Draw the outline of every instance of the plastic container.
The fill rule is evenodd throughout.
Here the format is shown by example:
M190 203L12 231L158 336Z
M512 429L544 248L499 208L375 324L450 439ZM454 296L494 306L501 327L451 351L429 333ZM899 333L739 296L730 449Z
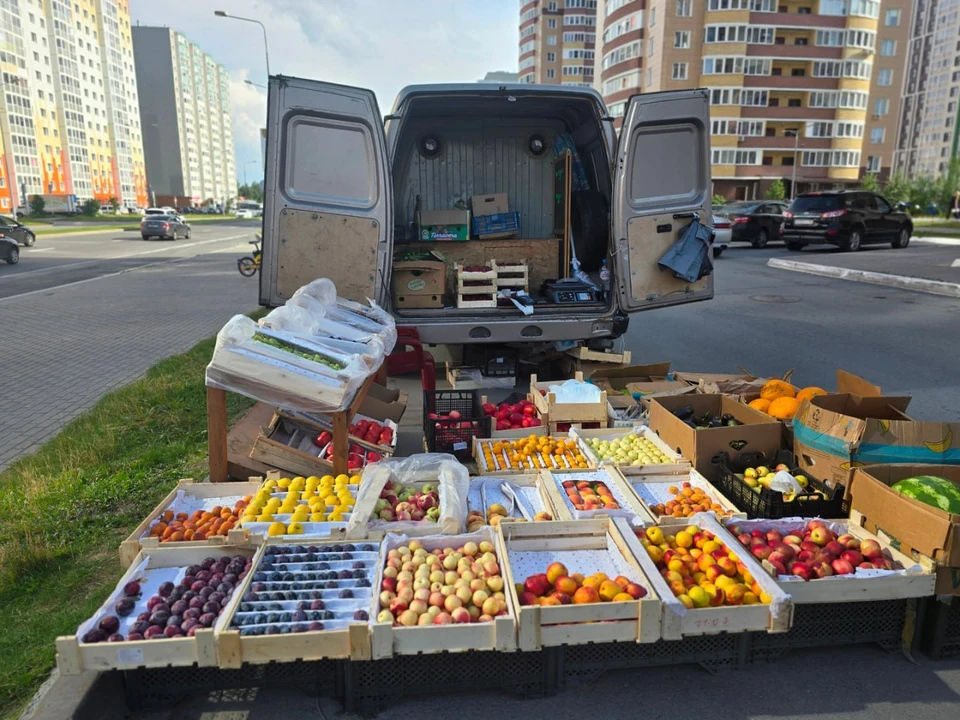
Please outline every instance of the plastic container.
M520 232L520 213L515 211L488 215L475 215L473 218L473 234L478 237L497 233L514 232Z
M472 456L473 439L487 437L489 433L489 423L482 413L479 392L475 390L434 390L424 392L423 418L424 436L428 453L451 453L462 461L469 460ZM443 418L454 411L460 414L457 419Z

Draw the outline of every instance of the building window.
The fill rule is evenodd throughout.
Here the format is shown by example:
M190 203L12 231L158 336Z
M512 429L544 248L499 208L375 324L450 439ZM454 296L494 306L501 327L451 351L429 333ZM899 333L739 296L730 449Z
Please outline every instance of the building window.
M683 62L672 63L672 79L677 80L686 80L688 77L688 63Z
M651 27L655 26L656 22L656 7L649 9L649 26Z
M651 37L648 44L648 57L652 57L655 52L655 38Z
M549 52L546 54L546 58L547 62L555 62L556 60L556 54L553 52Z
M641 53L641 41L637 40L617 48L604 56L601 63L602 70L605 70L612 66L635 57L639 57Z
M547 28L550 29L556 29L557 25L557 23L556 18L548 18L547 21Z
M675 31L674 38L674 48L687 49L690 47L690 31Z
M549 35L546 39L548 47L549 46L556 46L557 42L557 36L555 35Z
M759 165L761 161L758 150L718 149L712 150L712 165Z
M886 39L882 41L881 48L881 56L891 56L895 55L896 51L896 41L891 39Z
M806 46L808 43L807 38L797 37L795 38L794 39L794 45L797 46Z
M884 142L885 133L885 129L881 127L872 128L870 134L870 142L873 144L879 144Z
M783 156L781 159L781 166L794 166L794 158L791 156Z
M546 78L549 79L555 79L555 69L551 68L546 69Z
M788 107L801 107L802 103L800 98L789 98L788 101Z
M805 68L793 68L791 71L791 76L796 77L801 77L805 76Z
M558 2L554 1L549 1L547 7L547 11L552 12L557 12L558 8Z
M866 170L871 173L879 173L881 169L881 156L868 156Z
M900 26L901 10L899 9L889 9L885 13L884 24L889 27Z
M676 0L676 17L692 17L692 0Z
M889 100L885 98L879 98L875 100L873 114L879 116L884 116L888 114L889 106Z
M645 85L648 89L652 82L652 70L651 68L647 68L646 73L646 80Z
M877 84L880 86L892 86L892 81L893 69L882 69L878 71L877 80Z

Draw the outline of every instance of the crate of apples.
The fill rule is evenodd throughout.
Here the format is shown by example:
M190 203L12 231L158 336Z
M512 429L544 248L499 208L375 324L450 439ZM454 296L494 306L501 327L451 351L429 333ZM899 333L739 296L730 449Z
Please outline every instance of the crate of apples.
M486 403L481 407L485 416L491 418L495 431L503 431L540 427L542 422L533 403L528 400L524 399L514 404L502 403L498 406L491 403Z

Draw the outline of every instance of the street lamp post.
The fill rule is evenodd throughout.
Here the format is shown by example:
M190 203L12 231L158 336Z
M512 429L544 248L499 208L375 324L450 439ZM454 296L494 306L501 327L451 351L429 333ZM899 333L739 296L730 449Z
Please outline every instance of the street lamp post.
M798 129L793 131L795 142L792 172L790 197L791 201L795 199L796 191L796 170L798 162L798 152L800 131Z
M251 80L245 78L244 82L249 85L266 90L268 88L267 87L261 84L252 82Z
M270 75L269 58L266 28L262 22L256 19L237 16L228 14L226 11L220 10L215 10L214 14L219 17L230 18L253 23L260 25L263 33L267 76L269 80Z

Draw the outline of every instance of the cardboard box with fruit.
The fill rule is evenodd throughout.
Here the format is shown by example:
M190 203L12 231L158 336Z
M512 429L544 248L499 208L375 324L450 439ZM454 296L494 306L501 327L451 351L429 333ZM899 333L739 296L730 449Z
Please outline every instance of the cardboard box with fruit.
M517 645L520 650L531 651L550 646L613 642L654 642L660 639L661 607L657 591L636 558L643 551L625 520L609 518L543 523L502 523L497 527L506 569L509 595L517 608Z
M289 538L276 538L260 548L234 602L216 624L218 665L223 668L239 668L245 663L256 664L337 658L370 659L368 615L380 553L379 543L361 541L356 543L305 540L303 544L292 544Z
M511 651L516 648L515 607L506 590L502 567L502 558L495 544L496 536L489 526L474 533L448 536L428 536L416 539L391 533L384 536L382 562L377 575L379 594L374 597L370 610L372 659L382 659L396 655L483 650Z
M467 532L475 532L488 525L495 528L500 522L506 520L529 521L537 522L554 520L557 515L550 496L544 487L545 481L538 473L528 475L511 475L507 477L485 476L471 478L468 502Z
M690 462L673 450L645 425L640 425L629 428L590 429L571 429L571 436L575 437L584 455L588 456L594 465L615 465L624 475L684 473L690 469Z
M343 534L352 517L360 479L359 475L349 476L345 474L335 477L331 475L303 477L271 477L266 480L245 508L240 525L249 535L252 541L266 537L295 536L307 536L317 538Z
M545 487L559 513L558 519L573 520L589 519L602 516L627 518L632 524L652 523L655 519L629 490L623 477L617 469L611 466L594 469L563 471L543 470L542 475Z
M688 469L685 473L673 475L648 475L627 477L626 482L644 508L660 523L682 523L687 518L699 512L710 512L721 518L735 517L745 518L746 514L740 510L713 485L696 470Z
M788 518L784 519L730 520L725 523L727 528L748 551L758 560L796 604L877 601L931 596L934 592L935 576L932 569L924 569L920 564L901 553L888 542L879 538L853 522L846 520Z

